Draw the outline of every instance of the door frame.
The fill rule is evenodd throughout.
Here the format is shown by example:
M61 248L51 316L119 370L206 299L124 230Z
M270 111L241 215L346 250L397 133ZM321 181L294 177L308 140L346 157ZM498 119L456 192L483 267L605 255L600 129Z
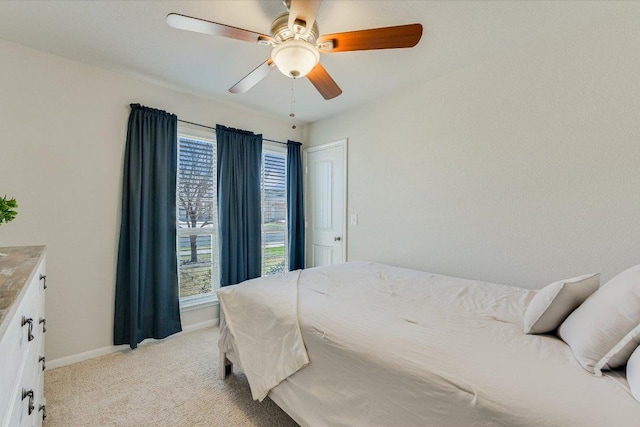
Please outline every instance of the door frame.
M304 197L305 231L305 253L309 250L310 243L308 229L308 208L307 197L309 197L308 168L308 153L311 153L337 147L341 147L343 166L343 210L342 214L343 218L342 236L343 242L343 250L342 263L347 261L348 244L347 223L348 218L347 214L348 210L347 206L348 196L347 198L348 178L347 172L348 170L348 139L344 138L336 141L324 144L303 149L304 173L304 189L305 193Z

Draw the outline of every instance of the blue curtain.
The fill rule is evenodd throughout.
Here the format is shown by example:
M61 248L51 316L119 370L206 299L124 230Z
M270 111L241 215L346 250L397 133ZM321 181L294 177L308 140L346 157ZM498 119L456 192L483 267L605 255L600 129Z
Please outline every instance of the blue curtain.
M261 206L260 181L262 154L262 135L217 125L216 129L217 145L217 167L220 267L220 285L225 286L261 276Z
M181 330L176 250L176 184L177 162L177 117L169 113L132 103L129 117L124 165L121 224L117 266L114 326L114 345L129 344L132 349L136 349L138 343L147 338L162 339Z
M304 217L303 194L303 176L301 152L301 144L297 142L288 140L287 145L287 215L289 246L289 257L288 264L291 271L304 268L305 262L305 238Z

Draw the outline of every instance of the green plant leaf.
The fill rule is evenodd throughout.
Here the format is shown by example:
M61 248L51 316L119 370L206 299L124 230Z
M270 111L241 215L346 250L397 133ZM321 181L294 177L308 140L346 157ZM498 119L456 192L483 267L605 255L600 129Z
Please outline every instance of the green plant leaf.
M17 216L17 212L16 208L19 207L15 198L7 199L6 195L0 199L0 225L4 222L7 223L13 220Z

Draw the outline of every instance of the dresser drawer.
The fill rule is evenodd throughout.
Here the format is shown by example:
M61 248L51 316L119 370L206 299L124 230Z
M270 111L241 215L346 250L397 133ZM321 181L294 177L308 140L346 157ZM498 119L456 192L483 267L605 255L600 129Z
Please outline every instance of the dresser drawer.
M40 353L44 350L44 341L41 333L31 342L32 346L28 350L25 359L25 366L20 375L12 396L15 400L9 424L5 427L30 426L37 426L41 425L41 416L40 405L44 405L44 377L41 364L37 364ZM23 399L23 392L27 393Z
M40 378L33 376L31 372L27 370L21 374L18 382L20 386L14 389L11 398L11 407L12 411L3 427L12 427L35 426L39 425L41 413L39 410L39 402L43 402L43 397L40 390Z

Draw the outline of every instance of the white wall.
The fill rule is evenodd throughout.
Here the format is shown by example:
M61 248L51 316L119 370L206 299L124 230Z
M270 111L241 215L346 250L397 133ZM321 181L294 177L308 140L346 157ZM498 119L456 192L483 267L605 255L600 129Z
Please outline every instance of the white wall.
M372 260L457 276L537 288L556 280L590 272L602 272L604 281L625 268L640 263L640 47L640 17L636 13L561 39L540 40L519 50L476 64L393 96L307 126L306 145L312 146L344 138L349 138L348 212L359 214L359 225L349 227L348 260Z
M169 111L186 120L209 125L221 124L263 133L265 137L278 140L301 139L300 129L293 131L288 123L260 114L185 94L0 40L0 194L17 197L20 211L15 221L0 226L0 246L48 244L47 339L47 359L52 360L109 346L112 342L115 272L121 198L121 179L129 104L137 103ZM218 312L211 308L183 313L183 326L214 319Z

